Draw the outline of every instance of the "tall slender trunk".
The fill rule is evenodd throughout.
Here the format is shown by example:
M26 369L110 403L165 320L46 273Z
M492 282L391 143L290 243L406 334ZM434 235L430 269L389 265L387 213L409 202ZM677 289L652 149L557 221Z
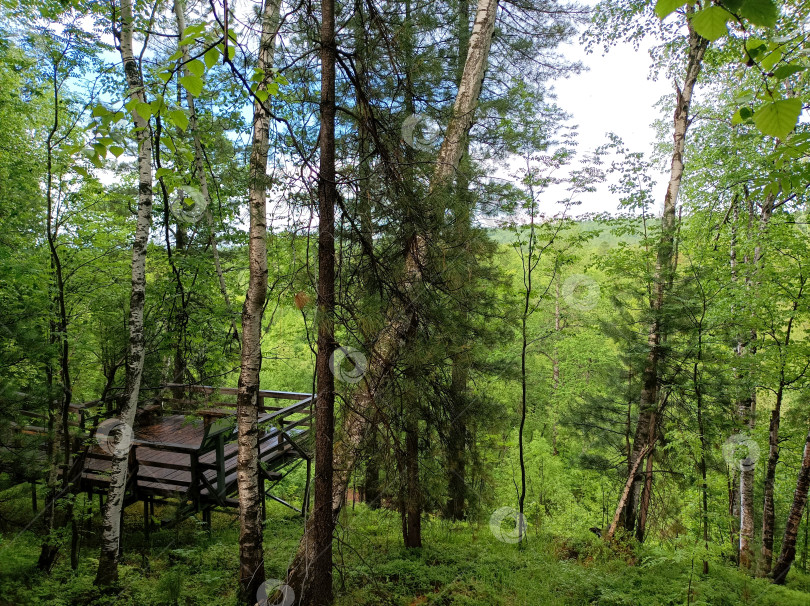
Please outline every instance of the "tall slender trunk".
M552 368L552 406L551 410L552 420L552 454L558 457L558 421L559 415L558 408L559 404L560 376L560 370L558 344L561 333L561 285L560 275L554 277L555 283L555 315L554 322L555 340L553 349Z
M238 385L237 408L238 446L237 461L237 479L239 495L240 546L239 603L252 606L257 602L257 591L265 580L263 549L262 507L264 498L259 477L258 444L258 414L261 364L262 360L261 341L263 312L268 283L266 205L266 176L269 146L269 115L265 105L255 100L253 110L252 145L249 163L249 282L242 313L242 342L240 375ZM262 12L262 30L260 38L257 67L265 73L258 89L265 90L273 77L272 72L275 40L279 25L280 0L266 0Z
M528 320L531 314L530 309L533 286L532 281L535 264L534 258L535 230L535 213L536 209L534 195L532 195L530 214L529 236L527 253L523 255L521 246L524 288L523 295L523 308L521 316L521 397L520 420L518 432L519 460L521 482L518 500L520 519L523 520L526 492L526 479L524 433L527 415L527 372L528 350ZM519 539L522 543L523 524L518 522Z
M334 234L336 187L335 148L335 67L337 48L335 33L335 0L321 0L320 56L321 62L320 124L320 162L318 180L319 221L318 234L318 256L319 270L318 293L317 381L316 420L315 502L313 513L313 537L315 556L309 563L311 583L299 597L299 603L314 606L329 606L333 601L332 578L332 543L335 520L332 513L333 477L334 402L335 398L334 375L330 367L330 359L335 349L334 323L335 303L335 238Z
M364 498L369 508L373 509L377 509L381 506L380 477L380 471L378 453L379 444L378 433L374 427L370 427L368 432L365 450L368 454L365 470L365 476L363 488Z
M788 573L795 558L796 552L796 541L803 511L806 507L810 485L810 433L809 431L805 444L801 466L798 476L797 483L792 504L788 516L783 537L781 551L773 571L773 583L784 584Z
M709 574L708 552L709 546L709 533L707 469L706 454L707 447L703 414L703 395L702 380L700 376L703 350L703 321L706 315L706 302L704 297L703 313L698 326L698 337L697 358L693 367L693 383L696 399L700 449L699 466L701 477L701 519L704 545L706 552L703 559L703 575Z
M129 316L129 347L126 369L126 385L120 415L121 424L131 429L134 423L145 357L144 328L144 318L146 275L146 256L152 217L152 145L149 123L133 109L132 113L138 146L138 169L139 189L137 223L133 242L131 288ZM128 476L129 448L129 443L126 448L116 448L113 455L108 493L103 514L102 544L95 584L105 586L117 583L122 512ZM142 103L146 102L141 71L133 50L134 17L131 0L120 0L121 25L118 38L120 51L130 98Z
M59 128L59 71L60 58L53 64L53 99L54 107L53 122L46 141L47 165L46 201L47 205L46 231L54 290L54 312L57 320L51 322L51 341L58 349L60 391L58 398L49 397L49 437L48 448L49 470L47 477L47 497L43 518L49 533L42 545L37 567L44 571L50 571L55 562L60 546L54 537L53 531L64 525L65 520L72 512L72 506L57 507L57 486L59 468L63 469L62 484L63 489L69 485L68 470L70 465L71 449L68 418L72 395L72 387L69 360L68 324L62 261L57 247L58 222L54 216L53 180L54 176L54 138Z
M466 517L465 501L466 497L466 460L467 426L468 386L470 359L467 349L468 343L461 343L463 350L452 359L450 395L452 406L447 441L448 477L448 498L445 514L450 519L461 520ZM465 139L465 147L456 180L456 202L458 213L455 224L455 235L465 248L467 261L471 263L469 245L468 241L472 215L469 188L469 140ZM456 69L456 80L460 83L463 76L465 62L469 48L470 30L470 8L468 0L459 0L457 20L458 51ZM462 275L457 291L463 293L466 284L464 280L470 277ZM467 312L463 317L467 321Z
M466 514L465 502L466 498L466 456L465 447L467 440L467 427L465 409L467 405L466 396L468 376L468 363L466 359L459 359L467 354L461 353L453 362L451 374L451 417L447 438L448 490L448 499L445 510L445 516L453 520L461 520L465 518Z
M759 576L766 576L770 574L773 561L774 528L775 520L774 490L776 469L779 458L779 434L781 418L781 408L783 401L785 388L789 384L785 374L788 351L791 339L793 325L804 288L804 282L793 305L792 313L789 319L783 340L780 344L780 362L779 383L777 388L775 405L771 415L769 430L769 453L766 470L764 490L763 521L762 530L761 559L758 571Z
M411 316L402 313L398 306L393 306L388 317L392 319L380 332L369 354L369 364L363 381L354 395L343 422L341 439L334 447L334 479L332 489L332 502L333 520L339 514L365 430L366 420L373 409L376 394L387 379L403 344L402 335L408 335ZM458 165L466 135L472 123L483 80L498 8L498 0L479 0L476 18L461 84L457 95L449 125L441 147L430 186L431 191L447 187ZM405 274L401 281L400 287L406 295L411 293L422 278L421 268L426 264L426 234L417 234L405 253ZM300 596L312 580L307 577L306 563L314 557L309 524L288 571L288 585Z
M779 457L779 432L781 416L781 406L783 398L784 385L780 384L777 394L775 407L771 414L769 429L769 454L767 462L764 486L764 499L762 523L762 531L760 557L761 557L757 574L764 577L770 574L773 558L774 530L775 518L774 490L776 469Z
M642 377L642 388L637 425L630 460L635 473L627 496L619 499L623 506L617 512L615 517L622 519L626 530L631 531L635 528L639 494L645 474L639 474L642 452L651 457L659 420L658 412L661 347L665 328L662 315L667 286L672 281L677 200L684 170L684 155L686 136L690 123L689 114L694 90L709 42L696 33L687 18L689 48L686 73L682 88L676 91L676 105L673 122L674 128L670 176L665 196L660 240L658 245L653 294L650 303L652 320L648 333L648 354ZM694 9L688 8L690 14Z
M407 494L406 498L407 532L405 539L405 547L410 548L418 548L422 546L421 523L422 504L419 474L419 422L415 409L405 412L408 417L406 422L405 437L406 446L405 459Z

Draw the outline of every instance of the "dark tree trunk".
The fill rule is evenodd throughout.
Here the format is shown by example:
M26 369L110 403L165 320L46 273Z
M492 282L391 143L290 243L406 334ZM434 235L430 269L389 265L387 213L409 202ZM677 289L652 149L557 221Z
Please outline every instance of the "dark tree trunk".
M334 427L334 375L330 368L330 358L334 350L335 267L334 217L336 193L335 149L335 71L336 51L335 26L335 0L321 0L321 34L320 161L318 185L319 219L318 260L319 264L318 307L316 430L315 499L313 514L313 533L315 557L310 563L311 583L299 602L311 606L327 606L333 602L332 578L333 502L333 449Z
M761 558L758 572L758 576L766 576L770 574L771 570L773 555L775 512L774 505L774 491L776 468L779 457L779 447L778 443L781 412L782 389L780 387L777 397L776 405L771 415L769 430L769 454L766 469L764 488L764 496L761 551Z
M400 335L411 334L410 317L394 304L390 315L393 319L380 332L369 357L369 364L362 384L353 396L351 408L345 415L340 443L335 448L333 468L335 472L332 490L332 513L334 521L339 514L366 427L366 421L374 407L376 394L388 377L400 353L402 344ZM453 113L435 165L430 187L431 192L447 187L458 165L466 136L472 124L480 93L497 13L498 0L480 0L463 77L453 109ZM422 279L421 269L426 263L426 234L420 233L414 236L412 244L405 251L404 273L399 285L405 295L410 295ZM288 584L298 595L302 595L313 580L307 573L306 563L314 557L311 525L308 525L288 572Z
M369 453L366 461L363 493L365 501L370 509L378 509L381 503L380 484L380 473L378 449L379 443L377 431L373 427L369 429L366 445L366 452Z
M405 546L409 548L418 548L422 546L421 525L421 512L422 508L421 497L421 489L419 475L419 426L418 419L411 410L407 423L406 432L406 458L407 490L406 500L407 522L407 533L405 539Z
M799 472L793 500L788 517L783 538L781 551L773 571L774 583L784 584L796 554L796 541L803 512L806 506L810 487L810 433L808 433L805 444L801 467Z

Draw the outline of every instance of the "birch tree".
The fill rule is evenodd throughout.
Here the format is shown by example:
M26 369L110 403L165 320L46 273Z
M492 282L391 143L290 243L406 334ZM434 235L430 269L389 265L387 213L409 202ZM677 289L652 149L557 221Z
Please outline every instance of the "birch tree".
M241 367L238 385L237 410L238 443L237 466L237 479L239 495L240 547L239 603L249 606L255 605L257 592L265 579L263 550L262 501L264 497L259 477L258 444L258 392L260 387L262 319L268 284L266 207L267 169L269 145L269 127L270 117L268 107L257 98L253 105L252 143L249 165L249 282L242 313L242 338ZM266 97L268 84L274 79L272 73L275 39L279 27L280 0L266 0L261 15L262 24L257 67L263 75L256 92Z
M152 147L149 123L138 111L138 104L146 104L146 98L141 70L133 50L134 16L131 0L120 0L120 28L116 36L127 84L131 110L138 150L138 212L132 251L131 286L129 317L129 346L126 370L126 388L123 396L118 428L119 432L124 432L134 424L144 363L144 313L146 282L146 255L152 219L153 184L151 163ZM121 443L114 450L108 493L103 513L103 526L101 550L95 584L103 586L116 584L118 575L118 563L121 535L121 517L128 477L129 444ZM118 440L127 438L122 434Z
M646 519L646 508L649 502L641 492L644 475L639 473L643 459L653 453L661 410L659 395L661 346L664 333L662 312L668 287L672 280L678 195L684 170L684 153L687 133L690 122L689 115L693 94L709 42L698 33L693 26L691 19L687 18L686 23L688 31L686 65L683 83L676 87L675 111L673 121L673 151L671 157L670 173L665 195L660 238L658 243L650 309L652 319L649 326L647 343L648 353L642 377L642 388L638 416L632 450L629 456L632 480L620 499L614 519L621 518L626 529L643 536L644 524L636 525L636 516ZM644 482L644 489L648 494L651 489L650 482ZM616 528L612 524L607 536L611 537ZM690 16L695 10L688 6L685 13ZM639 495L643 506L639 512Z

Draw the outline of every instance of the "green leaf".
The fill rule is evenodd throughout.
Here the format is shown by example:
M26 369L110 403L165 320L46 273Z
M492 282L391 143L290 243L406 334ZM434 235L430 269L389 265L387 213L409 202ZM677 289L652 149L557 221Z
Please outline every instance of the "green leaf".
M267 89L270 95L277 96L279 91L279 87L277 83L275 82L271 82L267 84Z
M187 64L185 66L187 70L198 77L202 77L205 71L205 66L203 62L197 59L191 61Z
M157 115L166 109L165 103L162 97L161 97L150 103L152 110L153 115Z
M236 50L234 46L229 45L227 49L228 58L229 60L233 60L235 56L236 52Z
M135 102L134 109L144 120L148 121L152 114L152 108L150 104L141 102Z
M771 28L775 26L779 15L779 10L773 0L745 0L739 10L741 16L745 17L753 24Z
M774 72L774 76L778 79L782 80L807 69L807 67L799 65L791 64L783 65L777 68Z
M662 20L685 3L684 0L657 0L655 10L656 15Z
M763 57L760 61L760 65L764 70L769 71L777 64L782 57L783 53L776 45L772 45L770 52Z
M73 169L76 173L86 178L89 178L89 174L87 170L83 167L79 166L74 166Z
M189 74L180 78L179 82L192 96L197 97L201 94L203 87L203 80L197 76Z
M170 71L165 71L163 72L158 72L157 76L164 84L168 82L171 78L172 76L172 72Z
M701 36L711 41L715 41L728 33L726 22L732 15L723 8L718 6L711 6L694 14L692 18L692 24L696 32Z
M254 91L255 96L263 103L266 101L269 96L269 94L266 90L262 89Z
M172 123L179 128L184 131L188 128L189 119L183 110L177 109L169 112L169 118Z
M212 68L218 61L221 53L217 47L213 47L205 53L204 58L205 64L208 69Z
M100 117L109 115L111 112L107 108L102 105L97 105L93 107L92 114L93 117Z
M753 113L751 109L747 107L742 107L736 111L732 119L732 124L741 124L747 122L752 117Z
M206 25L205 23L198 23L200 24L190 25L185 28L183 32L183 37L196 36L202 35L204 33Z
M124 152L124 148L119 146L111 145L108 149L116 158L120 157Z
M260 82L264 79L265 73L264 69L259 68L255 68L253 73L251 77L251 81L256 82Z
M155 178L161 178L165 176L169 176L173 175L173 171L171 169L163 167L164 168L159 168L155 173Z
M183 57L183 49L179 49L173 53L169 58L168 60L172 62L178 60Z
M800 99L795 98L776 101L768 104L759 109L754 116L754 121L758 129L764 134L783 139L794 129L802 110L802 103Z

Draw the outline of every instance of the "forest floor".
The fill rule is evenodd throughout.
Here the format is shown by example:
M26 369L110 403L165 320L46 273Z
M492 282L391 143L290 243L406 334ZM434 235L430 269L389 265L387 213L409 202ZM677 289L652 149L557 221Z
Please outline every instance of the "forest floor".
M810 601L810 576L795 570L790 573L787 587L776 587L765 580L752 578L719 561L711 561L709 574L704 577L699 554L693 563L694 540L668 545L614 548L585 530L564 538L530 527L528 538L521 546L497 541L487 523L450 523L426 515L423 525L423 549L407 550L402 547L397 513L386 510L371 511L363 505L348 505L340 523L335 548L336 606L478 605L482 606L601 605L708 605L806 606ZM138 503L127 510L125 548L121 570L121 592L101 597L92 585L98 553L98 537L83 534L78 572L70 571L68 553L63 553L50 577L36 570L41 537L32 530L22 531L14 527L32 518L29 486L23 485L0 492L0 606L13 605L226 605L234 604L238 554L238 523L235 515L214 513L211 534L192 518L172 529L152 532L149 550L142 529L142 511ZM274 503L269 506L265 535L267 577L282 578L304 526L299 515Z

